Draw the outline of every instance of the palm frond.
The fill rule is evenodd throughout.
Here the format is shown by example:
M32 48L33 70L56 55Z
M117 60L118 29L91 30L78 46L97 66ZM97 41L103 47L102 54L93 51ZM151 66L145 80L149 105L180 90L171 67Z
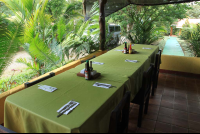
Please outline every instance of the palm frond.
M64 36L66 32L66 25L63 18L61 18L60 21L59 21L57 26L58 30L57 29L58 37L58 41L61 42L62 42Z
M7 23L5 23L6 20L0 16L0 75L3 72L4 68L8 65L11 60L12 55L18 50L20 43L21 40L23 36L23 28L24 28L22 23L13 22L9 22L9 26Z

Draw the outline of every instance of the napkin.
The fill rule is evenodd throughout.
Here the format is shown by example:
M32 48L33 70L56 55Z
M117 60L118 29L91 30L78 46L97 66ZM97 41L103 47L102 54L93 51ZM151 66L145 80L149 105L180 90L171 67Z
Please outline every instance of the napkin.
M123 50L114 50L117 51L125 51Z
M74 101L69 101L69 102L59 109L57 112L60 113L64 112L65 115L67 115L79 105L79 103ZM65 110L66 110L66 111L65 112Z
M85 74L85 69L83 69L79 72L82 74Z
M149 48L143 47L143 49L151 49L153 48Z
M113 86L111 84L101 83L96 82L93 86L98 87L109 89L109 88Z
M103 65L105 63L95 62L93 60L92 64Z
M127 60L129 59L125 60L125 62L129 62L136 63L139 61L135 60Z
M37 85L39 86L38 90L39 89L49 92L53 92L58 89L55 87L53 87L45 85Z
M92 77L93 76L98 72L95 70L93 70L91 73ZM85 69L83 69L79 72L82 74L85 74Z

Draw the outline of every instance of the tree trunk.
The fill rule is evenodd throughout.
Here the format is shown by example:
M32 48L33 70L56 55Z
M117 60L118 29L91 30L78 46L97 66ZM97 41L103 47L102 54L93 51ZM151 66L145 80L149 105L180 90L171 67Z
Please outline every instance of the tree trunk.
M83 0L82 4L83 6L83 15L86 16L86 0Z
M173 27L171 26L170 36L174 35L173 34Z
M107 2L107 0L99 0L100 11L99 18L100 33L100 50L103 50L101 51L105 50L106 35L105 20L105 13L104 8L105 10L105 5Z

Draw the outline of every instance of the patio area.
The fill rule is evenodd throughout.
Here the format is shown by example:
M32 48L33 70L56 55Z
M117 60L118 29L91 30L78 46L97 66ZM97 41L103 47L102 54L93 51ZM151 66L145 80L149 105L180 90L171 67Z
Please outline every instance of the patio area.
M149 107L148 114L143 117L142 127L140 128L137 127L138 109L137 105L131 104L130 116L129 121L129 133L200 133L200 95L200 79L192 77L188 77L177 75L168 74L160 73L158 87L155 93L155 96L150 98L150 102Z

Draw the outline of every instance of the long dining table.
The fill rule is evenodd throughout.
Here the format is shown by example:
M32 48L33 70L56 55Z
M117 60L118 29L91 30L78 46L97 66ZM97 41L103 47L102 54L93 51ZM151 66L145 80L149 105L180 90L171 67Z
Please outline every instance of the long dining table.
M8 97L5 102L4 123L6 127L16 132L21 133L93 133L107 133L109 129L110 117L112 111L119 103L123 97L125 91L131 91L131 98L132 100L142 86L142 80L143 72L148 69L151 63L155 63L155 56L159 49L157 46L135 44L132 48L136 50L137 54L123 54L122 52L124 45L120 46L96 58L92 59L92 61L102 63L101 65L97 64L93 64L93 69L102 74L101 76L93 80L85 80L85 78L77 76L78 72L85 68L85 64L81 64L76 67L42 82L23 90ZM57 118L57 110L70 101L73 100L80 103L70 114L60 116L62 117ZM46 85L55 87L58 89L51 93L38 89L38 85ZM92 86L95 82L111 84L113 87L108 89ZM125 62L127 60L137 60L137 63ZM142 49L144 48L152 48L150 49Z

